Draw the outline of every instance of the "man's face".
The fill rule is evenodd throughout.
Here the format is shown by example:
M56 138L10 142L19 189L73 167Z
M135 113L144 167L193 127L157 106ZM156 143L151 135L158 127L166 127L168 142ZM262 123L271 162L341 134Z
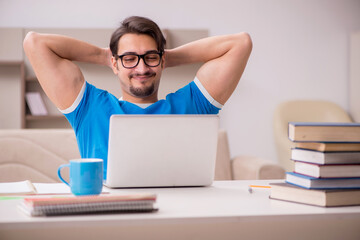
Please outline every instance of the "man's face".
M113 56L112 63L114 73L119 77L123 95L123 99L129 101L143 100L147 102L153 102L157 101L157 97L158 89L163 68L163 58L158 66L154 67L150 67L145 64L143 59L141 59L136 67L132 68L126 68L123 66L120 57L116 60ZM131 34L126 34L121 37L118 44L118 55L122 55L131 53L139 55L145 54L151 52L158 52L155 40L150 36L143 34Z

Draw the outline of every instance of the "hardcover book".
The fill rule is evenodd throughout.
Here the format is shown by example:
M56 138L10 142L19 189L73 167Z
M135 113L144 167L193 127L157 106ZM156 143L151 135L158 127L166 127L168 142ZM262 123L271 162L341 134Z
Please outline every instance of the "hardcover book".
M325 122L327 123L313 122L289 122L288 129L288 135L290 140L296 142L360 142L360 123L333 123Z
M360 143L331 143L313 142L296 142L295 147L296 145L296 148L306 149L324 152L341 151L360 151Z
M300 161L313 163L320 164L360 164L360 152L322 152L311 150L301 149L295 148L291 150L291 159L296 161Z
M294 170L297 173L313 177L320 178L337 178L356 177L360 177L360 164L347 164L322 165L310 163L295 161L295 165Z
M25 94L26 100L26 101L32 115L39 116L43 115L47 115L48 113L47 111L44 103L39 92L29 92Z
M312 205L326 207L347 206L360 205L360 189L334 190L311 190L296 186L286 183L271 183L271 189L270 198L273 199L287 201Z
M287 172L286 175L286 182L294 185L309 189L352 189L359 188L360 190L360 178L317 178L291 172Z

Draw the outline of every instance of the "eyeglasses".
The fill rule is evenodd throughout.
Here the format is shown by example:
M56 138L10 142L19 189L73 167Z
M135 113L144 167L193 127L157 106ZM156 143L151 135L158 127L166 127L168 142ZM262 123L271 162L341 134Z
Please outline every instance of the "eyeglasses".
M121 60L121 62L124 68L129 68L127 69L134 68L139 64L141 58L148 67L158 67L161 61L162 53L160 52L150 52L148 53L141 55L130 53L128 54L118 55L118 58L122 59Z

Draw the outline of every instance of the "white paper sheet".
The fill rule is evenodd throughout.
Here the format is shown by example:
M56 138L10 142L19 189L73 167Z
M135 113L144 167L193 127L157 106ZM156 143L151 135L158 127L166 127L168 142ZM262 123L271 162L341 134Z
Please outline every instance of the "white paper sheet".
M33 183L37 191L37 194L71 194L70 188L65 184L63 183Z
M25 180L27 181L13 182L0 183L0 195L11 195L30 194L35 194L36 192L33 185L32 184L29 180Z

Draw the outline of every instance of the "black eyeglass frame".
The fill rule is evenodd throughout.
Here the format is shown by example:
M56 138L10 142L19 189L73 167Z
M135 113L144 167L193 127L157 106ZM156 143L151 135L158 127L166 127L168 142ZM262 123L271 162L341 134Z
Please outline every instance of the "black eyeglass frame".
M148 52L146 53L141 55L133 53L128 53L121 55L117 55L118 59L122 60L121 61L122 66L127 69L131 69L137 67L140 61L140 59L143 59L144 64L149 67L156 67L160 65L162 59L163 53L164 52ZM132 67L126 67L123 62L123 57L128 56L130 55L137 56L138 60L136 64ZM148 64L145 59L145 56L151 54L155 54L159 55L159 62L158 64L153 66Z

